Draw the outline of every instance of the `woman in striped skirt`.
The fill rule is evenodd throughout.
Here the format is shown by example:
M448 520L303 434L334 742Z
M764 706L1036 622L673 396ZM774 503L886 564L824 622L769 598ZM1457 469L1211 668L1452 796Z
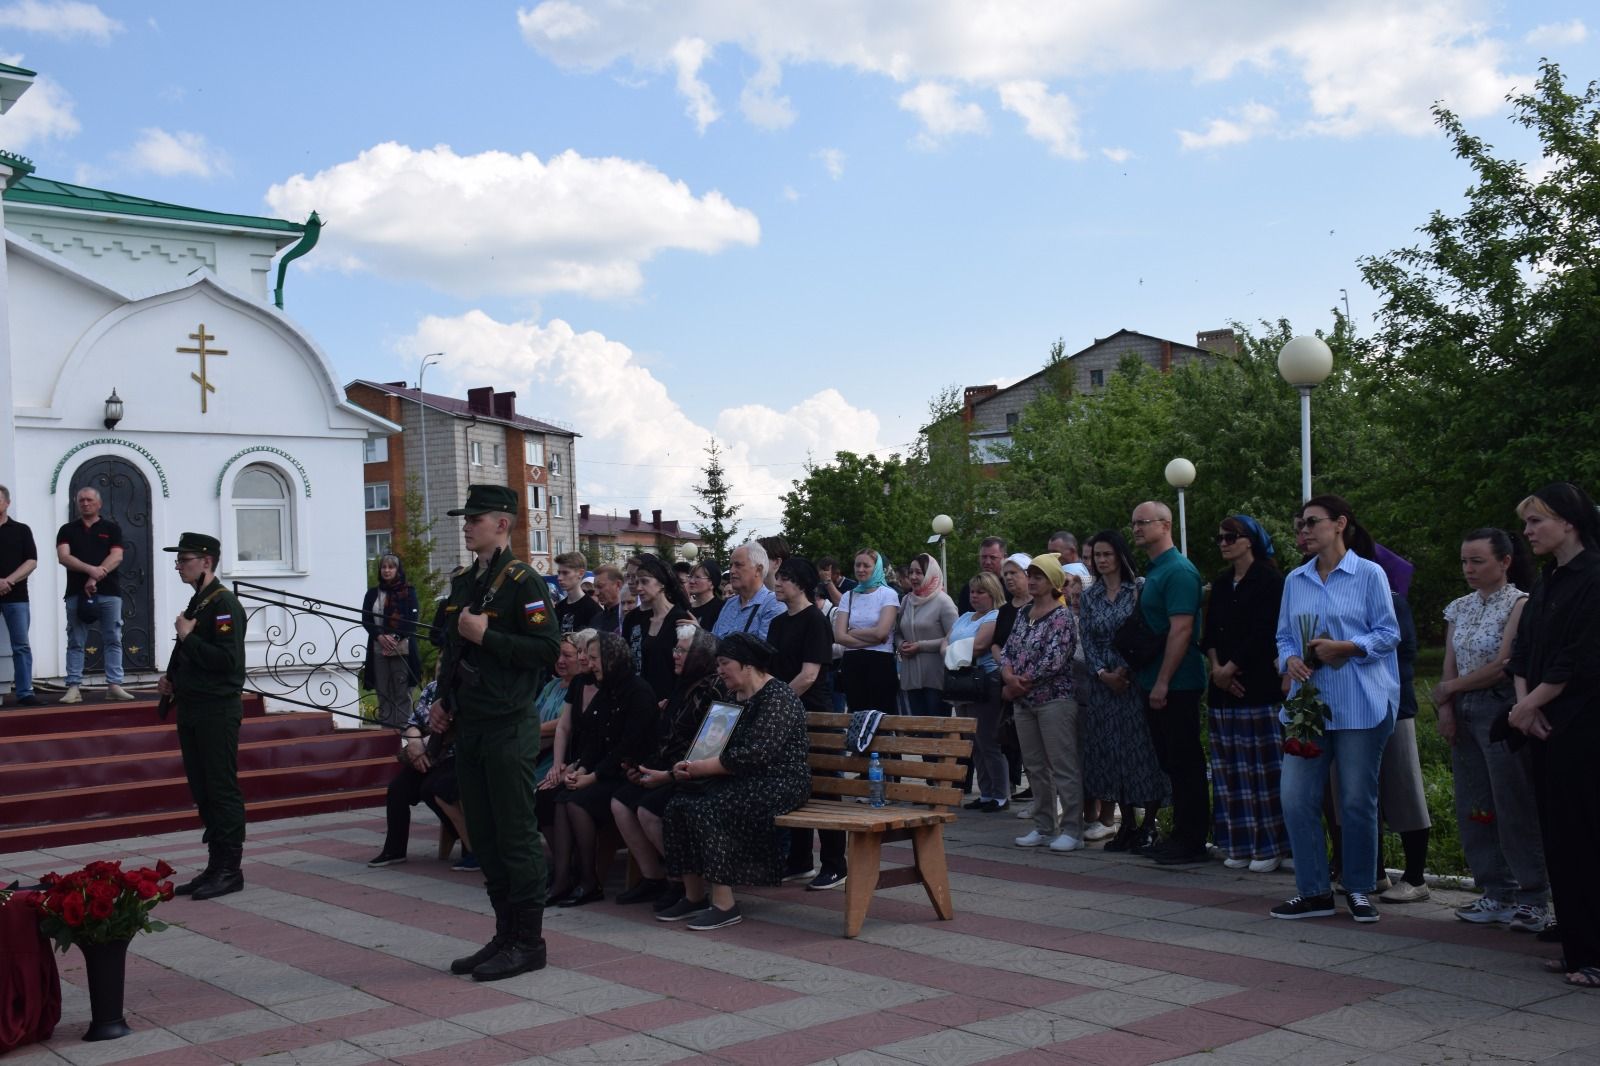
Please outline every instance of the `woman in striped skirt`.
M1283 737L1277 714L1282 690L1276 663L1276 631L1284 577L1273 562L1274 548L1269 535L1251 517L1239 515L1223 520L1217 535L1218 548L1229 568L1213 577L1201 646L1210 662L1209 721L1215 843L1229 868L1268 872L1275 869L1290 849L1279 797Z

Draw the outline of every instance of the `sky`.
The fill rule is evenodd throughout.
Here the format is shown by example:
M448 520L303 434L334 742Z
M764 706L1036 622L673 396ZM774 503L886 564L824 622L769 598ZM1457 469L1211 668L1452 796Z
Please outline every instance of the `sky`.
M577 430L579 498L601 513L654 508L687 521L710 438L718 440L746 528L775 533L790 483L838 451L904 452L941 388L1016 381L1039 368L1058 336L1073 353L1124 327L1191 344L1197 331L1287 317L1300 333L1328 327L1346 292L1357 329L1371 328L1377 299L1360 281L1358 259L1411 244L1432 210L1455 211L1471 176L1436 131L1429 108L1442 100L1503 153L1537 168L1537 144L1507 120L1506 93L1530 89L1541 57L1553 58L1579 88L1600 69L1600 20L1589 3L1468 0L1184 3L1173 0L541 0L512 3L91 4L79 0L0 0L0 57L42 75L0 124L0 146L32 157L41 176L203 208L327 222L318 248L290 268L285 311L320 341L342 379L416 380L424 353L443 352L425 387L458 395L483 384L518 392L518 410Z

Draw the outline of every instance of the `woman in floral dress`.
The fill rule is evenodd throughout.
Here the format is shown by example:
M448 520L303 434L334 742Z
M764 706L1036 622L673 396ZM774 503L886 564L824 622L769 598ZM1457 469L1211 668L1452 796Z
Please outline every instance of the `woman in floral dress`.
M1081 604L1081 638L1089 671L1084 732L1087 795L1117 799L1122 809L1121 829L1104 847L1112 851L1137 851L1155 844L1157 809L1168 801L1170 785L1158 762L1145 719L1143 703L1132 682L1131 670L1111 646L1115 633L1133 612L1137 603L1136 574L1127 544L1119 533L1107 529L1090 538L1084 547L1099 579L1083 593ZM1143 824L1135 823L1133 807L1144 808Z

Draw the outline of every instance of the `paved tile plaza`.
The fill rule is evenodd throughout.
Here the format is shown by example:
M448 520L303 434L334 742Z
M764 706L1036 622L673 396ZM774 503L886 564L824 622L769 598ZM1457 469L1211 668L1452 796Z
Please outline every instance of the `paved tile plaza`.
M842 895L789 888L743 892L745 923L707 935L652 921L648 907L602 903L547 915L551 968L497 984L476 984L443 971L447 959L476 947L490 928L479 879L435 861L424 814L407 865L367 870L383 836L376 810L253 824L245 892L202 904L180 899L157 912L177 926L135 942L126 1001L135 1036L103 1044L79 1042L89 1012L79 952L62 957L64 1017L53 1041L6 1055L5 1066L120 1063L348 1066L364 1063L747 1064L757 1066L1011 1063L1234 1064L1600 1063L1600 995L1571 990L1537 966L1552 949L1520 934L1465 925L1449 914L1468 895L1438 892L1430 903L1385 907L1381 925L1360 928L1346 918L1283 923L1266 917L1268 905L1293 892L1291 874L1241 875L1219 867L1164 869L1097 850L1061 856L1010 847L1020 821L968 814L949 831L956 920L938 923L916 886L880 894L859 940L840 937ZM26 878L98 857L165 859L186 868L204 855L189 834L0 856L0 873ZM886 862L908 862L907 849L889 847Z

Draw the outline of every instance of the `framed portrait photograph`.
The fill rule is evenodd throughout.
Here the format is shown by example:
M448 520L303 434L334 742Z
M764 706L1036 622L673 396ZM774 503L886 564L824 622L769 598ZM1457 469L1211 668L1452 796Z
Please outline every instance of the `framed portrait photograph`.
M744 709L739 705L722 702L713 702L707 712L694 741L685 757L688 762L720 756Z

